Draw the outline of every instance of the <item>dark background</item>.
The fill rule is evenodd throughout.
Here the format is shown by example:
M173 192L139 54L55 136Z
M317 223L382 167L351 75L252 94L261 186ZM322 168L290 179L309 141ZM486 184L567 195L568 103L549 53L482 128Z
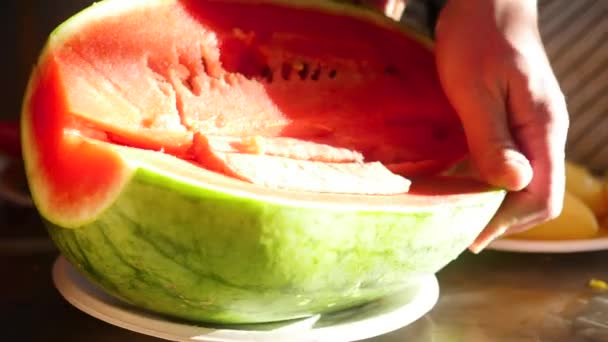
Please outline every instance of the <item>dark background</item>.
M93 0L5 0L0 2L0 37L5 47L0 49L0 100L2 104L0 111L0 120L17 120L21 109L21 102L30 72L48 36L53 29L75 13L93 3Z

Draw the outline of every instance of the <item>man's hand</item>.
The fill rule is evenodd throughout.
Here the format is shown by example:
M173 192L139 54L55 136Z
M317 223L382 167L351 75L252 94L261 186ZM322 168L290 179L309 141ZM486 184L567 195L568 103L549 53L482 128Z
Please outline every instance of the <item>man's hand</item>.
M473 163L482 180L510 191L500 210L470 248L474 252L478 252L499 236L524 230L557 216L561 211L564 188L565 145L569 121L565 101L544 50L537 27L537 2L533 0L448 0L438 20L436 31L436 62L444 90L460 117L465 129ZM406 0L360 0L379 9L387 14L399 16L405 5Z
M568 114L564 98L545 53L537 27L537 3L531 0L449 0L439 18L436 30L436 62L444 90L460 117L465 129L473 163L484 181L511 191L497 214L470 248L474 252L478 252L502 234L520 231L557 216L561 210L564 187L565 144L568 126Z

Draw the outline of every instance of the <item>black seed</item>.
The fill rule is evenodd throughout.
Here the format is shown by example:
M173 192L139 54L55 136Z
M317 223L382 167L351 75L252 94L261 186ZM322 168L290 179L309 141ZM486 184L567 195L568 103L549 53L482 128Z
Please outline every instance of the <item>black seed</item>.
M307 79L310 70L309 68L309 64L307 63L303 63L302 68L298 73L299 76L301 80L303 80Z
M273 81L273 73L270 67L266 65L262 68L261 73L260 72L262 78L266 80L268 83L272 83Z
M312 80L317 81L320 79L321 73L321 67L319 64L312 74L311 77Z
M387 65L384 70L384 74L389 75L390 75L394 76L399 75L399 71L396 66L392 65Z
M291 64L287 63L283 63L282 66L281 71L281 75L284 80L289 80L291 75L292 68Z

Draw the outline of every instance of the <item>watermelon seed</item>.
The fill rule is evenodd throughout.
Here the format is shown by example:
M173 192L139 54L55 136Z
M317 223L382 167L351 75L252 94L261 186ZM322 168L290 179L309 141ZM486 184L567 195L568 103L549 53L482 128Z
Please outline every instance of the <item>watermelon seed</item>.
M393 65L389 65L385 67L384 72L385 75L395 76L399 75L399 70Z
M298 72L298 74L301 80L303 80L307 79L310 70L309 69L309 64L307 63L302 63L301 68Z
M331 79L335 79L337 75L337 71L336 69L332 69L331 71L330 69L329 76Z
M319 65L317 65L317 67L314 71L311 77L311 80L318 81L320 77L321 73L321 66Z
M261 77L267 81L268 83L272 83L273 81L273 73L271 69L268 65L267 65L263 67L261 71Z
M284 80L289 80L291 75L292 68L291 64L287 63L284 63L282 64L281 75Z

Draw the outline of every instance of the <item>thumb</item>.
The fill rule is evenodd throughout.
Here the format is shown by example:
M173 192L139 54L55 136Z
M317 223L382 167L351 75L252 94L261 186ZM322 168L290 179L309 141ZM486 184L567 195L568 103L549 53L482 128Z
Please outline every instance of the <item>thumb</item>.
M501 187L511 191L518 191L524 188L530 183L533 173L530 162L520 150L511 133L511 126L505 109L504 98L492 93L482 86L476 87L461 87L457 93L449 94L462 121L467 139L472 160L483 180L495 186Z

